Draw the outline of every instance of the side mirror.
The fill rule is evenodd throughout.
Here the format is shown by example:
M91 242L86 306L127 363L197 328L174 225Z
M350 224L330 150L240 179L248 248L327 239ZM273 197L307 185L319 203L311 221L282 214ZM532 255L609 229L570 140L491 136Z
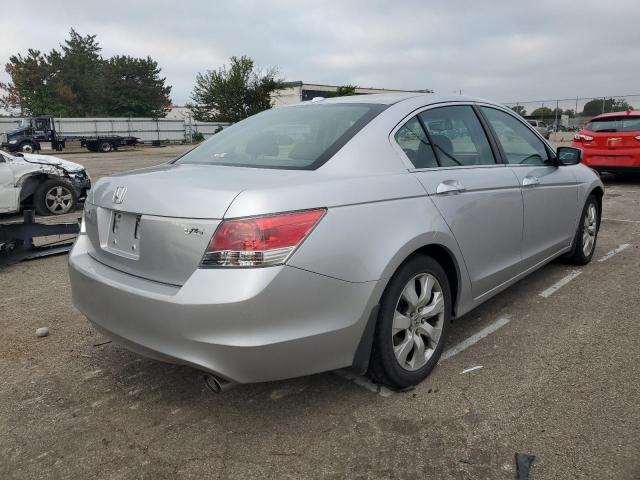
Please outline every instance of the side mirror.
M558 164L562 166L574 165L579 164L582 160L582 150L577 148L569 147L558 147L556 155L557 155Z

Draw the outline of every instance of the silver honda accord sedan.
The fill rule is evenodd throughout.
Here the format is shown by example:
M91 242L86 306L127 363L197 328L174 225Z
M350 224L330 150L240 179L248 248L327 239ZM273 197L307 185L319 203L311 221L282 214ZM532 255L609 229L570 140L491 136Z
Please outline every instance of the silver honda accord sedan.
M560 255L575 264L587 264L593 256L602 212L603 185L596 173L580 163L582 151L566 147L554 150L526 121L503 106L477 98L415 94L339 97L268 110L231 126L170 163L99 179L86 199L82 231L69 257L73 302L98 330L130 349L150 357L200 368L223 384L270 381L347 367L370 374L379 383L400 388L419 383L434 368L442 351L451 319L462 315Z

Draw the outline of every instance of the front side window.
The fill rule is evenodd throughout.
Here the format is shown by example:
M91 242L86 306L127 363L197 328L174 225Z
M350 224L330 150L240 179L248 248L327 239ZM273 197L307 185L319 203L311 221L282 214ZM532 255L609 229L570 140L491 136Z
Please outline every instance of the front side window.
M329 159L360 130L387 106L378 104L354 104L313 104L271 109L248 118L223 130L174 162L178 164L198 164L287 169L316 169Z
M418 114L425 127L434 146L440 166L446 167L455 166L490 165L496 163L488 140L480 122L472 108L468 106L448 106L430 109Z
M417 168L433 168L438 167L438 165L433 149L417 117L413 117L400 128L396 133L394 138L412 163Z
M512 164L542 165L548 161L548 153L546 148L544 142L520 121L509 114L493 108L485 107L481 107L484 114L492 127L505 154L507 163Z

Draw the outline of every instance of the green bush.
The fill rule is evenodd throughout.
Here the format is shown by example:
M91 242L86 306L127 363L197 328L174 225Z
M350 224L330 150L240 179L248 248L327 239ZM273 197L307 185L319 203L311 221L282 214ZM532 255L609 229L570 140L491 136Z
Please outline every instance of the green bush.
M198 143L203 141L204 139L204 135L200 132L197 131L192 133L192 141Z

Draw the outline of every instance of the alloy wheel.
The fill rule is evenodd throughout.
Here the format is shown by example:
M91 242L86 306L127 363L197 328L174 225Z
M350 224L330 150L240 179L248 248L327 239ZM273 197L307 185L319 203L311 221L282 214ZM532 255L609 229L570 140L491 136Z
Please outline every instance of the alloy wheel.
M395 356L400 366L405 370L414 371L423 367L434 353L440 340L444 323L444 298L441 285L433 275L426 273L422 273L413 277L405 286L401 293L395 308L392 329L392 343Z
M66 187L58 185L53 187L46 192L45 199L45 205L48 211L57 215L67 213L73 207L73 193Z
M587 257L591 254L595 242L597 231L597 209L594 203L591 203L588 208L584 219L582 239L582 247L584 256Z

